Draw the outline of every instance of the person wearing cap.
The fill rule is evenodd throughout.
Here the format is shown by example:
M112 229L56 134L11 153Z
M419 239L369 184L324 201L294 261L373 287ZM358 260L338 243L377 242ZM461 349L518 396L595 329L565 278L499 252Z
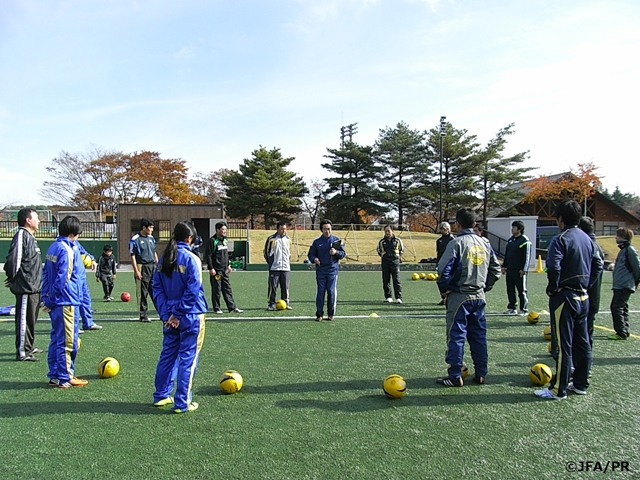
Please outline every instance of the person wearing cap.
M455 238L451 233L451 225L447 222L441 222L438 228L439 232L441 233L441 237L436 240L436 265L438 264L444 253L449 242ZM445 305L445 300L446 299L442 298L438 305Z

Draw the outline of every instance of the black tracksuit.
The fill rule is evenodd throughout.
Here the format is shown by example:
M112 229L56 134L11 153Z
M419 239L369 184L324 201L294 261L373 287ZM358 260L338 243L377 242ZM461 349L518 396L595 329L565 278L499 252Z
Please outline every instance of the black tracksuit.
M10 245L4 268L7 275L6 283L16 298L15 313L16 354L17 360L32 356L34 348L35 328L38 316L42 284L42 274L43 266L40 249L34 236L25 227L20 227L13 238Z
M210 272L210 279L212 290L212 304L214 312L220 310L220 294L222 294L227 307L230 312L236 309L236 305L234 301L228 271L229 264L228 241L226 237L221 238L214 234L207 242L205 253L205 261ZM212 270L216 273L211 274Z

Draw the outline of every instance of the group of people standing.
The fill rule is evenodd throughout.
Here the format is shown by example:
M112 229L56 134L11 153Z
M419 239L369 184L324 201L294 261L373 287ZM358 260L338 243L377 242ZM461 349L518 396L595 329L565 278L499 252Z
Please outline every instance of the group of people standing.
M35 236L40 224L40 220L36 211L30 208L23 208L18 213L18 229L11 242L4 267L7 277L5 283L16 297L15 311L16 361L35 362L40 361L37 355L44 352L35 346L35 328L41 307L48 308L45 301L61 302L60 305L73 306L78 318L78 332L82 334L84 330L101 330L102 326L93 323L91 303L84 264L81 256L85 255L90 259L92 269L96 267L94 259L77 240L77 234L74 239L67 243L71 246L73 255L66 265L67 270L64 284L52 283L51 269L42 263L41 252ZM80 228L79 220L75 223L76 217L65 217L57 229L63 232L49 250L62 245L61 237L70 237L69 229L75 231L76 227ZM70 295L63 295L64 287L72 278L75 283ZM62 252L54 251L50 256L48 250L47 255L56 261ZM69 380L63 375L63 381ZM59 312L55 310L54 317ZM49 359L51 365L51 353Z
M18 215L19 228L12 241L5 266L7 284L16 296L16 360L37 362L34 332L40 306L49 314L52 326L48 354L49 386L63 388L84 386L89 382L73 375L82 310L90 306L83 255L88 255L78 241L82 228L77 216L66 216L58 226L59 236L49 249L43 266L35 234L41 221L33 209L22 209ZM158 259L153 236L154 222L146 218L141 221L141 231L132 237L129 246L136 283L140 321L149 323L147 297L151 296L163 326L163 344L155 375L154 406L171 405L177 414L194 410L199 407L192 399L191 387L204 337L207 305L204 292L200 257L192 250L199 247L197 231L189 221L178 223L163 255ZM437 284L446 308L446 324L448 376L436 379L438 384L448 387L463 387L462 372L465 340L469 343L474 369L473 382L484 385L488 370L485 307L485 295L502 275L506 275L508 300L507 314L516 314L518 300L521 314L528 312L526 281L531 246L521 221L514 221L501 267L488 240L475 232L476 218L472 209L462 208L456 214L457 235L453 237L449 223L439 224L441 236L437 243ZM592 358L593 319L598 309L604 255L593 234L593 222L581 215L581 207L574 201L564 201L557 206L555 214L560 231L551 241L546 262L553 351L557 372L548 388L534 391L536 396L546 399L565 399L568 391L581 395L587 394ZM336 312L338 263L346 254L341 240L333 234L331 220L322 220L320 224L322 235L314 240L308 251L308 261L316 267L316 321L333 320ZM616 333L608 338L623 341L629 336L628 301L640 282L640 258L635 248L631 246L632 232L624 228L617 231L616 240L620 249L613 273L613 297L611 308ZM242 313L235 303L229 280L230 266L225 222L218 222L215 235L208 240L204 257L212 288L213 311L221 315L220 294L230 312ZM291 245L284 222L279 222L275 233L266 238L264 253L269 269L267 310L275 309L277 287L287 308L291 309L289 293ZM385 302L402 303L402 289L398 272L404 247L401 239L395 236L390 224L376 247L381 260ZM107 245L98 262L97 280L102 281L106 301L110 301L116 270L111 248ZM84 329L100 330L88 317Z

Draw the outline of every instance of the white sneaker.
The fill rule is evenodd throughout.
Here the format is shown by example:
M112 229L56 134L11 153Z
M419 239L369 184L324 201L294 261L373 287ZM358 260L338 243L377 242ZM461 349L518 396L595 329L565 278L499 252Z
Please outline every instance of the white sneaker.
M517 311L514 309L508 309L502 313L505 315L517 315Z
M394 300L390 297L389 297L384 300L388 303L392 303L393 301Z
M402 304L402 300L403 299L399 298L397 300L396 298L396 303L398 304Z
M519 313L519 315L524 316L528 315L529 311L527 310L520 310Z
M220 309L218 309L213 313L218 314L223 314L223 311Z
M587 391L576 388L573 382L570 382L567 387L567 390L572 392L578 395L586 395L587 393Z
M539 397L544 399L555 400L562 400L567 398L566 395L563 397L557 396L551 392L548 388L544 388L546 389L536 390L535 389L534 394Z

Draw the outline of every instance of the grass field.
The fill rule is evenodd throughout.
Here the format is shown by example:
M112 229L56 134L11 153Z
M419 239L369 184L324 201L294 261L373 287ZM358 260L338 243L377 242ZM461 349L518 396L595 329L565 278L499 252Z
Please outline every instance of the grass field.
M640 479L640 401L637 394L640 383L640 294L631 296L633 338L625 342L606 341L611 325L609 313L611 273L605 273L601 314L596 331L592 385L586 397L572 395L561 403L536 399L526 372L537 361L553 365L541 332L547 316L538 325L529 325L523 317L488 316L490 371L486 386L466 385L455 390L437 386L433 380L444 373L444 320L434 282L409 280L410 272L403 273L404 305L383 304L379 272L341 272L339 280L339 300L336 322L313 322L315 285L313 272L292 272L292 311L266 312L266 272L239 272L231 274L235 297L244 314L210 315L194 388L194 398L201 406L196 412L180 415L151 406L154 373L162 338L160 322L137 323L134 303L101 303L100 285L91 281L96 320L104 330L83 333L75 374L91 381L87 387L64 390L47 388L45 354L39 363L15 363L13 320L0 323L0 478L5 479L228 479L440 479L444 478L519 479L603 478L602 472L570 473L571 462L628 462L629 470L618 477ZM408 382L408 393L399 401L385 398L380 387L384 376L400 373ZM230 368L240 371L246 380L242 392L224 396L216 385L221 372ZM545 275L531 274L529 284L532 310L546 310ZM99 379L95 367L104 356L115 356L121 363L121 373L113 379ZM494 314L505 309L506 297L502 280L488 296L488 311ZM47 349L48 317L42 316L37 328L37 346ZM134 291L131 272L118 274L115 291ZM0 304L9 305L14 301L7 289L1 289Z

